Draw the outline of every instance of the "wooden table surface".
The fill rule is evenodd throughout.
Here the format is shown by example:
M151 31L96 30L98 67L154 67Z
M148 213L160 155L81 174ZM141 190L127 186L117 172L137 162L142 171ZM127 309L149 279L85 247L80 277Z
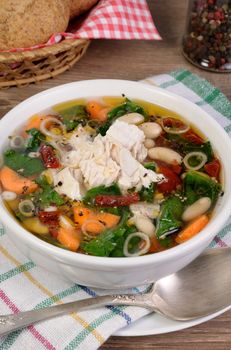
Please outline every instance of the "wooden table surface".
M222 74L210 73L196 68L185 61L181 54L181 38L184 31L187 1L185 0L148 0L149 5L157 26L164 40L162 42L144 41L119 41L99 40L92 43L89 48L85 56L69 71L53 79L34 85L22 88L12 88L0 91L0 116L3 116L7 111L26 98L48 88L64 83L86 79L99 78L118 78L123 79L138 80L151 75L158 74L181 68L188 69L205 78L218 87L225 95L231 99L231 74ZM171 350L175 349L190 350L227 350L231 349L231 311L207 323L186 330L164 335L160 335L141 337L111 337L102 348L102 350L111 349L121 349L125 350L142 348L142 350L152 349L159 350Z

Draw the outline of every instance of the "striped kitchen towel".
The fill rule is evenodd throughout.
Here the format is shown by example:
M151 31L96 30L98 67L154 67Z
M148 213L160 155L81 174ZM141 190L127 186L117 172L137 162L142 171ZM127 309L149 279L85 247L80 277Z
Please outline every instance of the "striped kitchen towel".
M119 329L128 325L150 312L141 308L108 306L92 310L59 317L30 326L23 330L19 330L0 338L0 350L29 350L33 349L40 350L44 349L53 350L72 350L76 349L93 350L98 348L113 334ZM60 280L58 276L51 276L22 255L9 240L5 231L1 227L0 232L0 314L16 313L24 310L41 308L107 293L107 291L102 291L71 283ZM227 133L231 133L231 104L219 90L211 86L208 82L185 70L181 70L170 73L145 79L144 82L156 85L183 96L203 108L223 126ZM210 247L231 245L231 218L212 243ZM142 288L135 288L129 292L138 293Z

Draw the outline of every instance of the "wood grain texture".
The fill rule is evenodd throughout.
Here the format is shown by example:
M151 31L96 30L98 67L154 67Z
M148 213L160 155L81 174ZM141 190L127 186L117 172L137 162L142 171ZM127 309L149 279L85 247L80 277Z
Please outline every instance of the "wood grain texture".
M151 75L158 74L181 68L188 69L206 79L219 88L227 97L231 98L231 74L224 74L210 73L199 69L193 66L186 61L181 54L181 39L183 34L185 23L187 0L147 0L157 26L163 38L162 42L144 41L120 41L98 40L92 42L85 56L69 71L51 80L21 88L11 88L7 90L0 90L0 117L13 107L26 98L46 89L52 87L65 83L86 79L105 78L117 78L134 80L138 80ZM119 349L123 350L138 349L147 350L151 349L158 350L231 350L231 311L207 323L182 331L169 334L143 337L112 337L102 346L101 350Z

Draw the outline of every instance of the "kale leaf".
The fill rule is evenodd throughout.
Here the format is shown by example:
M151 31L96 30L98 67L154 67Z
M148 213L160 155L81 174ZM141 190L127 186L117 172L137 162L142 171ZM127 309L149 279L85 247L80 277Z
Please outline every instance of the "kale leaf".
M167 137L172 143L175 149L183 155L185 156L187 153L194 152L203 152L207 157L209 163L213 158L214 157L212 148L210 142L208 141L204 143L199 145L191 142L185 139L179 135L173 134L168 134Z
M147 115L143 107L140 106L134 102L126 98L124 102L120 105L114 108L109 112L108 113L108 117L106 122L101 126L100 126L98 130L100 134L104 136L114 121L118 118L128 113L137 113L142 114L146 119L147 117Z
M33 151L37 151L41 143L45 138L45 137L38 129L34 128L33 128L26 131L30 136L27 142L27 143L26 147L27 151L31 152Z
M14 150L6 150L4 154L4 164L15 171L16 171L21 175L27 177L41 172L44 170L44 166L42 162L39 158L32 158L25 154L18 152Z
M130 214L129 211L124 211L120 222L117 227L105 230L104 232L95 238L88 242L83 242L81 245L82 249L87 253L96 256L123 256L123 248L125 240L127 236L132 230L132 228L127 226L127 221Z
M141 202L142 201L153 202L153 199L156 188L156 184L152 182L148 188L145 188L144 185L139 193L140 197ZM146 169L154 171L156 170L156 164L153 162L147 162L143 164L143 165Z
M110 120L114 120L128 113L137 113L141 114L145 117L147 116L145 111L143 107L140 106L136 103L127 99L126 99L124 103L118 106L111 110L108 114L108 119Z
M144 167L149 170L155 171L156 169L156 164L153 162L147 162L143 164Z
M184 206L180 198L176 196L173 196L166 199L162 206L160 216L157 221L156 235L158 239L162 240L161 239L166 237L166 236L179 230L182 225L182 221L181 218L184 208Z
M62 196L57 192L53 189L47 181L45 177L46 176L42 176L36 179L36 183L41 187L42 191L40 192L36 192L34 201L37 202L38 206L42 208L44 208L51 205L55 205L54 204L58 206L63 205L65 202Z
M121 192L117 184L116 183L109 186L107 187L103 185L93 188L87 191L83 199L83 203L86 205L90 206L94 206L94 201L96 196L99 195L121 195Z
M218 196L221 191L221 185L206 174L203 173L198 171L187 171L183 181L184 196L186 197L186 205L190 205L200 198L204 197L208 197L210 198L212 202L212 206L214 206L217 200Z
M78 105L65 109L59 111L59 115L60 115L64 124L65 125L68 132L74 130L80 123L82 124L86 124L86 121L88 117L86 109L84 105Z
M154 198L155 188L156 190L156 185L154 182L150 184L148 188L147 188L143 186L140 192L139 191L140 200L142 201L153 202Z

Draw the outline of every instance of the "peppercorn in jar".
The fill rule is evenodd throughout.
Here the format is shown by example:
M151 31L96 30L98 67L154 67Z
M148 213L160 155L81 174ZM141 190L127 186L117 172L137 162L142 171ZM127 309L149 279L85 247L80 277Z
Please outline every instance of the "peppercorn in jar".
M190 62L204 69L219 72L231 72L231 0L189 0L189 9L186 32L183 39L183 54Z

